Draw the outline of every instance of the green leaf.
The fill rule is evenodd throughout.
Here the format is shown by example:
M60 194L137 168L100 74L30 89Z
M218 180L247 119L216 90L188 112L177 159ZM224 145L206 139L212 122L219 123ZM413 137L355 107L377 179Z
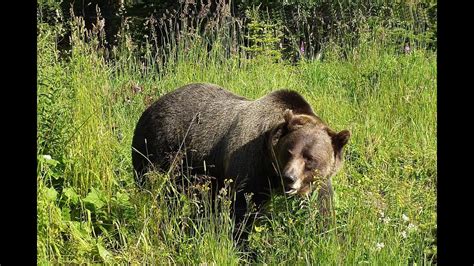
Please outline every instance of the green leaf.
M83 202L88 203L94 206L95 209L99 209L103 207L105 204L105 203L102 198L99 191L94 188L91 188L91 190L86 197L86 198L83 199Z
M97 243L97 246L100 257L102 258L105 263L109 262L112 256L110 252L105 249L100 243Z
M67 199L75 204L77 204L79 200L79 195L75 192L73 188L65 188L63 189L63 193L67 198Z
M120 205L128 205L130 204L129 199L129 198L128 194L119 192L117 192L115 197L117 201Z
M42 162L50 165L54 167L55 166L60 163L59 162L59 161L52 159L51 156L47 155L40 155L38 158L38 160Z
M70 208L66 207L63 207L61 210L61 214L63 218L63 220L69 221L71 220L70 213Z
M57 191L53 188L48 187L47 189L46 187L46 193L45 191L46 198L50 201L55 201L57 197Z

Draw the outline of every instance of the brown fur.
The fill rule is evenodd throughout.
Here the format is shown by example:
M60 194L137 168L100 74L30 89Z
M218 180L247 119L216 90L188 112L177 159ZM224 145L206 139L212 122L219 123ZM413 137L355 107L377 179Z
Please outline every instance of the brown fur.
M271 189L282 189L289 193L306 194L315 187L315 182L321 179L323 184L320 189L321 201L328 200L332 193L330 178L339 169L342 162L342 150L350 135L348 131L337 133L331 130L315 115L310 106L301 95L293 91L283 90L276 91L256 100L249 100L233 94L218 86L210 84L189 84L161 97L144 112L137 125L132 145L134 149L132 158L138 184L144 183L143 175L148 169L151 163L159 169L167 171L171 165L170 159L180 149L185 153L188 165L192 167L193 173L202 174L204 160L207 166L207 174L217 178L217 186L222 185L224 179L233 178L238 192L235 204L236 216L240 215L246 210L244 192L254 193L254 200L258 205L266 200ZM296 190L291 186L301 184Z

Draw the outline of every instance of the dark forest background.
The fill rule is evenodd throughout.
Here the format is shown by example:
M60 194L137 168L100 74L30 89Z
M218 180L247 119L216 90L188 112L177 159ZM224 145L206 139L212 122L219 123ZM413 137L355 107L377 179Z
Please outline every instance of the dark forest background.
M156 38L157 44L164 46L170 39L170 34L179 39L179 32L192 27L196 34L205 35L206 30L226 20L231 20L234 25L234 39L239 39L243 44L236 48L258 53L259 47L268 46L274 53L293 60L302 56L313 59L323 50L326 44L332 43L340 47L353 47L359 40L362 28L381 32L381 38L399 48L421 46L428 49L436 49L437 17L437 1L317 1L280 0L272 1L237 0L233 1L191 0L168 1L160 0L39 0L38 16L39 20L51 24L60 23L70 20L73 14L84 18L87 29L105 29L105 45L110 48L120 43L121 31L128 29L134 42L143 45L148 39ZM59 44L63 48L69 47L68 28L66 34Z

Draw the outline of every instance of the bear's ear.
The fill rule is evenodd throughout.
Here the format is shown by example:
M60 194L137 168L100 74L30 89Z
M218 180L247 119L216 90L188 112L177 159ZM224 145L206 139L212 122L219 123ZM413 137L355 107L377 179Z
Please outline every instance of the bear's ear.
M351 133L347 130L343 130L338 133L333 132L332 135L330 132L330 135L332 139L334 149L336 153L340 153L342 150L342 149L347 143L351 135Z
M290 109L286 109L283 113L283 115L284 119L287 124L291 121L294 116L293 111Z
M283 135L285 134L286 130L284 126L283 125L279 125L271 130L269 136L269 140L271 147L275 146Z
M285 120L286 128L290 131L295 130L312 121L314 120L310 116L304 115L295 115L292 110L288 109L286 109L283 114L284 120Z

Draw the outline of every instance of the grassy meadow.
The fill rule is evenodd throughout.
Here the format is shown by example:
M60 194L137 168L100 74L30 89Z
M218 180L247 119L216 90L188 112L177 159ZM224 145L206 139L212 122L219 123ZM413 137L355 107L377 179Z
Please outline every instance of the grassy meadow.
M231 265L251 263L313 265L406 265L433 264L436 259L436 188L437 178L436 135L437 83L436 52L422 47L411 47L410 53L383 41L378 32L366 31L357 44L349 48L328 44L319 60L301 60L294 64L264 55L252 57L228 56L222 41L217 38L210 47L202 38L190 38L188 42L174 43L167 57L155 58L151 52L157 49L151 41L142 54L137 53L137 45L124 33L120 45L107 54L101 45L101 33L86 32L80 19L72 21L71 49L65 54L58 49L57 42L61 37L62 26L38 23L37 103L38 107L37 232L38 264L104 263L109 264L142 264ZM352 136L345 151L345 166L333 179L336 222L328 228L321 228L314 195L308 198L289 198L279 195L274 196L265 213L251 229L249 251L237 249L232 239L233 224L228 212L212 212L206 183L196 186L188 193L173 193L173 176L153 172L152 188L142 192L133 182L131 158L131 142L135 125L144 109L165 93L192 82L215 83L250 99L258 98L282 87L299 91L309 102L317 114L335 130L350 129ZM225 190L216 200L223 210L229 210L230 200Z

